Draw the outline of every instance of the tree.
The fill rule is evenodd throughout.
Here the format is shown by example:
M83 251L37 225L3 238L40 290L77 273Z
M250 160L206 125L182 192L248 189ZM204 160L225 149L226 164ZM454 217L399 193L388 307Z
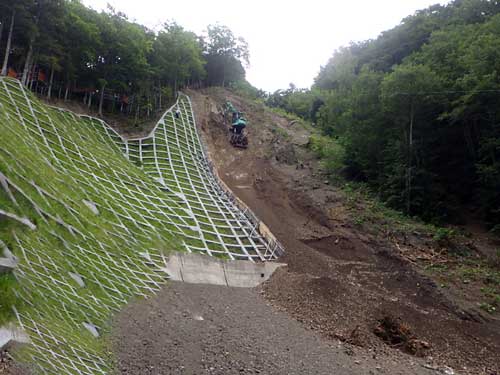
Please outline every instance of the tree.
M198 80L203 79L205 74L204 67L205 62L203 61L202 51L195 34L187 31L175 23L166 23L155 39L149 59L151 65L155 67L154 73L161 89L162 83L173 85L175 92L179 86L188 83L189 80Z
M8 62L9 58L11 45L12 41L12 37L14 25L15 20L16 10L14 7L12 10L10 25L8 35L4 58L2 67L1 74L5 76L7 73Z
M452 220L467 207L481 207L486 221L492 226L500 224L500 149L498 145L500 116L500 54L500 2L487 0L455 0L444 6L432 6L404 19L397 27L383 33L376 39L352 44L337 51L316 77L314 88L319 89L321 105L316 117L321 130L341 142L345 150L344 161L349 169L349 176L365 181L391 205L429 220ZM283 92L270 97L285 107L291 102Z
M207 62L207 78L208 84L225 86L228 82L232 82L244 79L245 74L244 65L249 65L249 54L247 41L240 37L236 37L228 27L217 24L207 26L206 36L203 40L205 55Z
M0 12L6 15L9 22L9 26L4 58L2 66L1 75L6 75L8 67L15 32L18 31L16 35L22 39L24 33L29 32L32 28L32 24L30 21L30 10L32 5L30 0L19 0L14 2L0 1ZM0 20L1 22L6 20ZM22 33L18 32L22 30Z
M440 77L427 67L422 65L405 64L395 68L394 72L387 76L382 83L382 98L385 109L394 120L396 124L401 124L405 138L407 159L407 167L405 188L406 192L406 213L411 215L412 209L412 205L413 173L415 156L415 128L417 125L417 119L428 116L432 113L431 105L436 106L439 99L434 96L433 93L440 90Z

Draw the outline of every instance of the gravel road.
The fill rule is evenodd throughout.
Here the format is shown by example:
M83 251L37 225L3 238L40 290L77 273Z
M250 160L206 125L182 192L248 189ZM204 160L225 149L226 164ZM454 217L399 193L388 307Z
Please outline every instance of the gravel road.
M388 359L358 356L349 348L333 341L326 341L312 331L308 331L298 322L271 307L256 289L233 288L205 285L198 285L170 282L159 294L147 300L140 300L131 304L119 314L115 321L115 333L113 340L118 372L122 374L323 374L343 375L348 374L432 374L417 361L410 360L406 363L395 363Z

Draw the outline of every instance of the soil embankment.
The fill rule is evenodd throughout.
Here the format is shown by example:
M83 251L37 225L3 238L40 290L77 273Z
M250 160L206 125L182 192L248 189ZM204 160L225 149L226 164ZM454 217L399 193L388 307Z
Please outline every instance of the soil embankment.
M394 239L383 233L368 232L361 226L354 224L355 219L347 208L346 197L339 189L330 185L314 158L305 147L309 137L308 129L266 110L263 106L247 101L224 90L213 89L203 92L191 92L197 123L208 150L221 178L270 228L273 233L285 246L286 254L280 261L288 263L288 269L278 271L263 288L263 294L274 306L287 312L308 327L327 337L353 344L352 351L360 355L365 353L402 358L408 356L402 352L426 357L427 361L441 367L449 365L459 373L482 374L497 374L500 370L500 322L450 297L411 260L431 249L430 240L416 233L401 233L403 239ZM247 150L234 149L228 142L227 130L219 111L223 103L228 99L250 119L248 130L250 146ZM392 342L382 330L384 322L396 320L405 333L405 342Z

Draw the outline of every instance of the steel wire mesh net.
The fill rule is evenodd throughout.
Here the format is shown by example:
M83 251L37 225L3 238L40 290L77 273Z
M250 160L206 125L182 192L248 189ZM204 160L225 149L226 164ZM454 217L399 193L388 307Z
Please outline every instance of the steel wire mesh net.
M258 224L252 213L243 211L236 205L233 196L221 187L211 168L198 135L189 97L181 94L173 107L164 114L148 137L126 140L101 120L42 105L14 79L0 78L0 224L1 244L13 251L19 262L14 274L18 280L16 313L19 323L30 336L32 344L19 352L19 358L29 360L42 373L67 374L93 374L106 373L110 370L105 345L95 337L105 333L108 320L133 296L146 296L158 290L167 277L164 269L168 251L183 249L228 259L262 261L275 259L283 250L278 243L264 239L257 229ZM180 116L174 116L178 108Z

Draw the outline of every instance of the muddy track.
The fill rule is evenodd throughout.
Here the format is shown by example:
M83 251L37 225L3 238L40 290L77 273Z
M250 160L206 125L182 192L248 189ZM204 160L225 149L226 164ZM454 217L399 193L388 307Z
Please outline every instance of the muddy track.
M348 217L342 192L326 184L316 162L303 147L306 130L292 127L288 121L227 92L213 90L204 93L191 92L197 122L210 153L222 179L269 227L286 248L286 255L280 260L288 264L288 269L279 271L263 288L263 294L274 306L285 311L308 327L327 337L341 340L355 345L354 351L375 353L399 359L408 357L401 351L387 345L374 334L378 322L387 316L396 317L411 329L414 338L426 346L418 353L431 363L452 366L458 373L483 374L495 374L500 372L500 323L459 307L453 300L443 295L437 285L410 262L399 254L390 240L382 235L368 234L352 225L352 218ZM244 110L250 121L249 131L250 147L245 151L234 149L228 144L226 130L216 108L229 98L237 108ZM276 136L285 132L287 136Z

